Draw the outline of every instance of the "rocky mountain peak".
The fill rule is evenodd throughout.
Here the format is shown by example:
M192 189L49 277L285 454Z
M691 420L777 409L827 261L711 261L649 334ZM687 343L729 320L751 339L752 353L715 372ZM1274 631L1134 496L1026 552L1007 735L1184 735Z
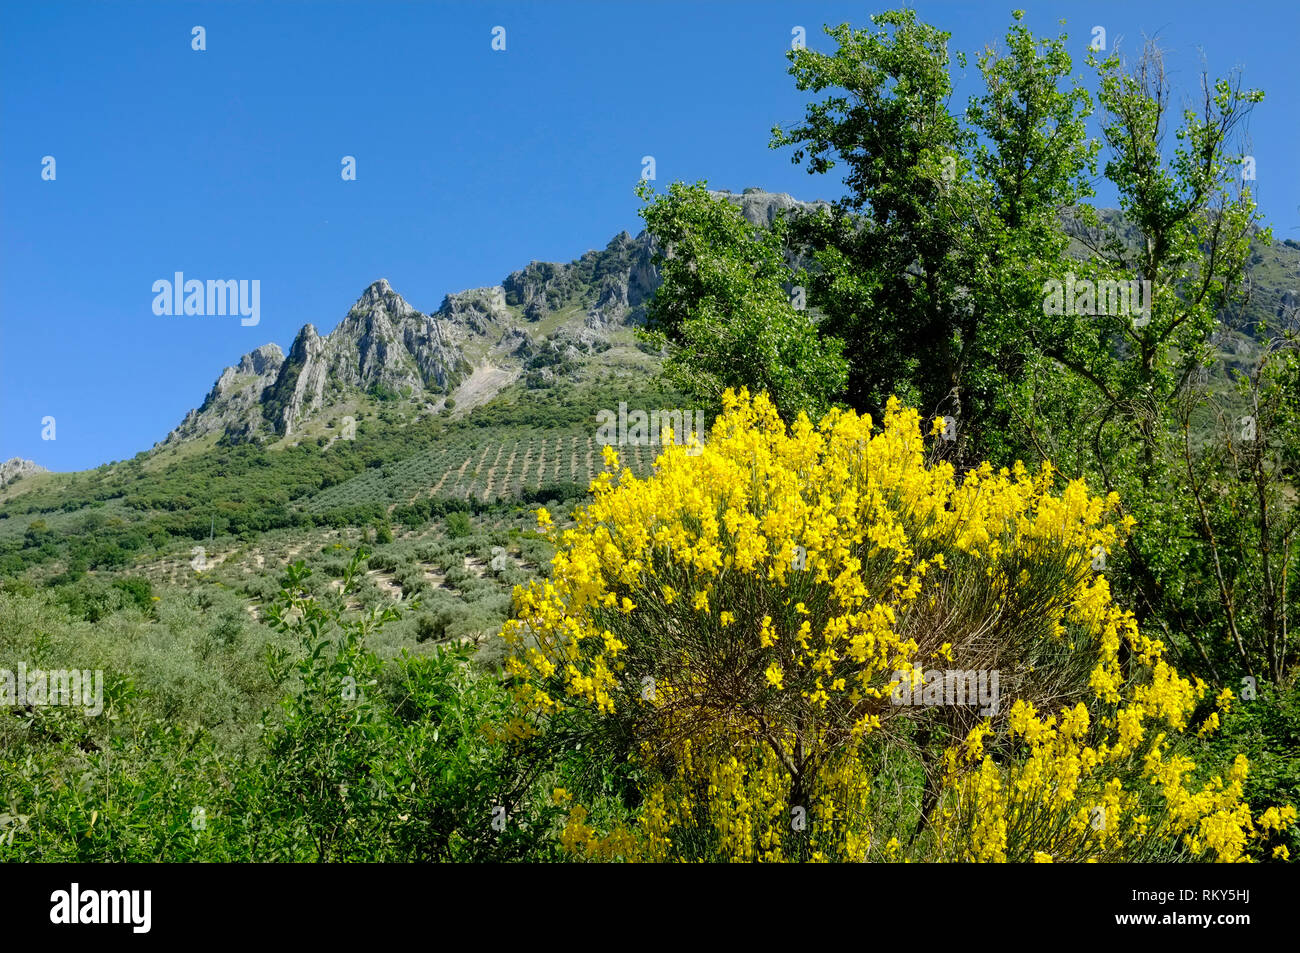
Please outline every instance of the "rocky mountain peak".
M505 290L502 286L489 286L446 295L435 316L455 326L457 331L480 335L490 334L494 327L510 322L512 316L506 307L507 301Z
M753 225L765 227L771 225L778 216L793 210L810 210L821 207L830 208L830 203L821 200L809 201L798 200L786 193L775 193L753 187L745 189L742 193L734 193L729 190L718 190L709 192L713 196L723 198L739 206L746 219Z
M426 315L413 308L383 278L369 285L333 331L322 338L310 323L300 331L276 379L265 388L261 398L263 416L273 433L289 436L320 409L360 392L382 399L397 397L417 398L446 392L470 369L442 315Z
M235 369L238 374L251 374L262 376L277 371L284 360L284 355L279 345L272 342L261 346L243 356L239 364Z
M414 313L414 309L393 289L387 279L381 278L370 285L361 295L350 309L350 313L362 313L367 314L382 313L391 320L397 320Z
M311 323L303 326L285 355L274 343L258 348L224 371L201 408L191 412L167 439L168 443L215 432L239 439L291 435L328 406L355 401L358 395L381 400L403 399L432 406L456 391L458 406L468 403L457 389L463 384L477 400L487 399L484 381L499 389L537 361L546 362L561 351L575 361L577 353L604 346L625 327L643 322L646 304L660 283L650 235L619 233L606 246L567 263L535 261L507 276L502 283L446 295L437 310L428 315L412 307L384 277L369 284L330 333L322 336ZM738 203L749 220L766 226L783 210L809 206L787 195L751 189L740 195L716 193Z
M50 472L45 468L30 460L18 457L14 457L0 464L0 487L6 486L32 474Z
M246 435L255 433L262 420L260 402L263 392L276 378L285 362L284 354L276 343L267 343L244 355L236 365L225 368L200 407L189 412L179 426L170 433L162 444L166 445L216 432Z
M299 357L321 339L313 323L306 323L298 332L289 352L290 358Z

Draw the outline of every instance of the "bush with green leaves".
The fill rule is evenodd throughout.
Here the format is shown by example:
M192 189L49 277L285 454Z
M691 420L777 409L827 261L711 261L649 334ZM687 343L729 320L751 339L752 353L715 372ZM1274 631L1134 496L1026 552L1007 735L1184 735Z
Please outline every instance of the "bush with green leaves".
M139 665L158 656L96 650L110 660L103 717L88 717L73 708L0 709L0 861L210 861L543 860L553 858L558 810L548 795L557 778L553 761L521 758L503 739L514 714L513 697L471 661L472 646L442 645L432 652L383 660L368 645L400 616L392 605L361 612L346 610L343 598L316 598L309 569L300 561L288 567L278 597L265 613L279 634L262 645L261 659L271 683L240 685L251 746L241 733L219 731L222 716L194 705L205 692L198 665L181 655L180 678L170 683ZM25 655L38 665L55 661L68 646L87 645L77 623L45 593L0 592L0 665ZM163 601L157 623L135 616L120 622L170 638L180 633L215 660L233 644L246 645L253 626L219 609L205 629L196 623L226 598L211 593ZM368 553L356 552L344 573L344 597L354 594ZM279 693L280 705L265 709L247 702Z
M463 511L455 511L446 516L445 525L447 536L452 539L459 539L469 537L472 532L472 523L469 514Z

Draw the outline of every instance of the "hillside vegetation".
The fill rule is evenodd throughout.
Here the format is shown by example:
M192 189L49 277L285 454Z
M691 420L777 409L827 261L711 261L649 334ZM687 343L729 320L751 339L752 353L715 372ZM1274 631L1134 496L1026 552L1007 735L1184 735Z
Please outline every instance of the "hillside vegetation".
M201 404L151 450L86 472L58 474L12 460L0 474L0 742L0 860L1289 861L1300 848L1300 695L1296 644L1300 357L1295 325L1300 246L1272 241L1242 177L1238 134L1262 93L1208 77L1194 111L1168 114L1170 86L1154 46L1137 63L1087 56L1099 93L1087 92L1063 37L1033 37L1014 14L1003 48L974 57L985 90L955 105L947 34L905 10L826 29L830 51L791 50L788 72L810 101L802 121L773 129L772 143L815 176L842 172L846 198L834 204L684 183L640 187L647 229L566 264L534 262L492 287L460 292L422 313L379 279L324 336L307 324L287 351L265 344L223 371ZM102 672L100 711L15 697L18 671ZM626 439L629 412L699 411L710 426L705 444L664 445L647 427ZM1095 289L1146 283L1146 310L1100 306ZM1096 175L1116 185L1119 210L1090 207ZM1089 289L1049 304L1051 284Z

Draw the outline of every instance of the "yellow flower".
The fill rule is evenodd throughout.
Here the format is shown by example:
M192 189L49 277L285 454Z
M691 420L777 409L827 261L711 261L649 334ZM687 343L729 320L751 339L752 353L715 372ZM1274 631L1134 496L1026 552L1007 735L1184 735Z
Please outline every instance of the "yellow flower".
M927 859L982 861L1123 860L1163 843L1200 859L1234 862L1249 857L1296 822L1293 806L1274 806L1254 817L1243 795L1250 764L1242 757L1207 781L1187 754L1189 735L1214 731L1232 701L1229 691L1200 725L1189 724L1211 695L1206 684L1180 675L1166 659L1166 647L1114 601L1107 576L1091 568L1095 552L1116 552L1133 521L1118 515L1119 498L1098 496L1080 480L1066 482L1051 465L968 468L930 460L921 414L890 398L880 421L845 410L783 422L767 397L728 391L707 443L696 452L665 445L649 478L637 478L605 447L606 470L591 483L592 499L558 537L549 575L514 590L513 618L501 630L509 651L505 664L518 709L498 731L508 740L534 738L571 710L594 732L627 730L629 722L614 706L650 678L654 693L642 695L625 753L638 770L640 807L625 820L602 825L581 805L572 804L559 839L567 852L592 860L786 860L797 831L800 856L830 860ZM879 746L892 744L954 688L950 677L986 656L989 632L1011 624L1018 636L1003 654L1002 698L943 751L933 838L906 848L882 803ZM761 617L756 639L746 630L724 639L698 616L717 607L720 626ZM922 667L930 660L944 660L939 684Z
M784 676L781 666L777 662L772 662L767 668L765 672L766 679L769 684L778 689L782 689L784 686L783 682Z

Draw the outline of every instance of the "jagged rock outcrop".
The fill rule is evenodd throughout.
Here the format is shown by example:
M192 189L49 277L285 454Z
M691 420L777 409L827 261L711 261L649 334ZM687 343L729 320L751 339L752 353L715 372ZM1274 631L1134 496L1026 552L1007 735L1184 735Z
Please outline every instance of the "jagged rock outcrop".
M471 369L457 345L457 339L487 332L487 322L497 317L491 307L502 295L475 296L471 293L449 297L436 315L426 315L411 307L383 278L369 286L337 327L322 338L311 324L302 328L276 380L269 386L263 400L263 416L277 434L290 435L306 419L322 407L357 390L381 398L404 397L413 398L448 390ZM508 318L502 303L500 313Z
M191 411L164 442L163 446L216 432L239 440L258 435L290 435L320 409L361 392L380 398L426 398L447 392L472 369L458 342L491 332L491 325L513 320L504 306L501 288L450 295L436 315L423 314L409 305L384 278L370 284L331 333L321 336L313 324L304 325L285 356L276 344L263 345L223 372L201 407Z
M830 209L830 204L823 201L800 201L785 193L774 193L754 188L748 188L739 194L725 190L711 191L712 195L724 198L738 205L747 220L756 226L769 227L778 216L795 210L802 211L815 209L821 207Z
M435 315L444 325L452 338L463 340L466 335L488 336L513 320L507 306L506 291L501 285L469 290L446 296Z
M588 252L569 264L534 262L507 277L502 285L507 305L521 309L526 326L558 312L574 312L586 327L595 329L640 323L644 318L644 304L658 287L659 277L653 262L652 240L645 232L635 238L624 232L613 238L603 250Z
M293 343L279 375L270 384L261 399L262 416L275 432L284 434L292 431L294 423L301 420L306 413L319 407L323 401L326 382L327 366L325 359L326 341L321 338L312 324L307 324L300 330Z
M559 310L582 289L581 280L569 265L533 261L525 269L513 273L504 280L502 287L506 303L523 308L525 316L530 321L538 320L545 313Z
M510 381L525 368L553 372L609 347L609 339L618 329L644 322L645 307L660 283L653 240L646 232L634 237L623 231L599 251L590 251L568 264L535 261L506 277L501 284L447 295L433 314L418 312L382 278L369 286L332 331L323 337L311 323L302 327L285 356L275 344L263 345L223 372L200 408L191 411L162 445L215 433L235 439L291 435L324 409L362 394L381 399L408 399L433 407L477 370L491 369L493 373L475 380ZM739 204L748 220L765 226L783 211L819 204L800 202L785 194L748 190L744 194L713 193ZM563 320L538 327L539 322L558 314Z
M238 364L224 370L200 407L190 411L180 425L169 434L163 445L170 444L212 433L229 433L233 436L245 436L256 432L262 421L261 401L265 390L276 378L284 362L284 355L278 345L270 342L243 356Z
M518 327L508 327L494 349L497 354L522 360L527 358L533 352L533 345L532 338L522 329Z
M29 459L14 457L0 464L0 488L9 485L27 476L39 473L50 472Z

